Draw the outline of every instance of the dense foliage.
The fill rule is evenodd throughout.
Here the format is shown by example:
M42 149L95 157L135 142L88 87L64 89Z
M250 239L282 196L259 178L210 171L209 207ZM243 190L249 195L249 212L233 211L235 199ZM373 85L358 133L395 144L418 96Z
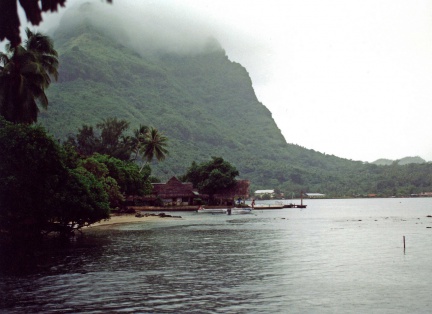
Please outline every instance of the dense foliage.
M93 126L83 125L75 136L69 136L68 143L76 147L77 151L81 154L89 156L95 153L106 154L122 160L129 160L130 158L132 148L130 140L124 133L129 127L129 123L124 120L119 120L115 118L107 118L95 125L98 132L95 132Z
M96 153L103 154L125 161L130 160L143 163L138 171L141 172L146 168L146 173L150 170L148 164L155 158L159 161L164 160L169 151L165 148L168 144L168 138L154 127L149 127L140 125L139 128L134 130L132 136L125 134L129 127L129 122L115 118L106 118L96 125L96 132L92 126L83 125L75 136L69 136L66 143L76 148L79 153L85 156L90 156Z
M72 229L76 223L82 226L108 217L109 212L108 197L103 188L91 173L82 168L69 169L64 165L61 147L39 127L32 127L20 124L15 125L0 119L0 169L0 229L15 234L24 232L28 234L38 234L68 227Z
M234 187L236 183L235 179L239 174L238 170L231 164L220 157L214 157L209 161L200 163L192 162L185 175L181 177L181 180L191 182L195 188L197 188L200 193L209 195L209 201L212 202L214 195L223 191Z
M215 45L211 45L196 54L182 55L161 52L155 53L131 50L115 38L108 35L109 29L101 30L87 22L58 29L54 36L61 63L59 83L53 84L48 91L50 99L50 110L41 114L41 121L56 137L64 139L83 124L94 125L106 117L115 117L129 121L133 130L141 125L156 125L170 140L170 158L163 163L152 164L153 172L163 180L184 173L194 160L198 163L206 161L212 156L222 156L231 163L235 164L242 177L251 181L251 189L278 189L288 197L293 193L298 196L300 191L323 193L330 197L375 194L386 196L401 195L431 191L432 164L426 163L396 167L375 165L339 158L287 143L274 121L269 110L257 100L247 71L240 64L230 61L223 50Z
M82 157L70 146L61 146L44 131L43 127L20 124L13 124L0 117L0 187L0 232L15 236L34 236L55 231L66 234L74 230L101 220L109 218L110 209L121 206L125 194L132 193L148 193L150 186L148 179L150 172L149 167L140 173L138 165L130 161L123 161L110 156L97 154L87 157Z
M141 195L150 194L152 187L149 181L151 171L149 167L145 167L143 171L141 171L136 163L129 161L124 161L108 155L102 155L96 153L90 158L106 166L107 171L107 175L115 180L119 187L120 192L124 195Z

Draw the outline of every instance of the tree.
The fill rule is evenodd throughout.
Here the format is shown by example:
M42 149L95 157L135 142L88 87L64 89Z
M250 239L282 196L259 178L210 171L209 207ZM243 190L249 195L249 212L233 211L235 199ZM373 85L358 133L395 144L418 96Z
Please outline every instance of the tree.
M78 130L78 134L74 137L69 137L68 142L77 148L78 152L86 156L90 156L95 153L105 154L123 160L129 160L131 153L131 142L129 137L122 134L129 128L129 123L124 120L119 120L116 118L108 118L95 125L98 131L96 135L92 126L83 125L83 127Z
M7 53L0 53L0 114L10 121L17 123L32 123L36 122L39 111L38 104L46 109L48 105L48 99L45 93L51 82L51 77L57 80L58 76L58 62L57 53L50 38L40 33L34 33L27 29L26 30L27 39L22 47L21 45L14 47L7 45Z
M52 139L47 137L42 127L30 128L24 125L13 125L0 117L0 171L0 229L16 233L25 230L30 233L36 233L41 230L50 218L53 207L53 201L57 191L61 189L62 179L68 176L67 170L63 167L58 147Z
M86 156L90 156L95 153L106 155L125 161L131 160L137 161L141 154L141 159L146 160L138 170L144 174L150 170L147 164L155 158L159 161L164 160L169 151L165 148L169 139L153 127L149 127L141 125L133 132L134 136L128 136L123 134L128 130L129 124L127 121L114 118L107 118L96 125L96 133L93 127L85 125L79 130L77 135L68 138L67 143L75 147L79 153ZM145 167L148 170L144 171Z
M21 43L20 32L19 34L20 21L18 15L18 0L1 1L2 10L0 10L0 41L3 41L5 38L9 40L12 47L15 47ZM26 15L27 20L34 25L39 25L42 20L42 12L53 12L57 11L59 6L63 7L66 1L67 0L32 0L22 1L20 0L19 2ZM112 0L107 0L108 4L112 2ZM38 5L40 1L42 5Z
M116 180L109 175L109 171L106 165L95 158L95 156L91 156L80 161L80 166L95 176L97 180L101 183L102 188L108 196L111 210L112 209L119 207L124 200L124 197L121 192L118 184Z
M123 161L107 155L96 154L91 157L100 163L103 163L107 168L109 176L116 180L119 186L121 192L126 195L139 195L150 194L152 187L150 181L150 176L151 172L150 168L144 168L147 170L140 172L137 164L130 161Z
M137 160L140 153L140 152L144 146L145 147L147 135L149 131L148 127L143 125L139 125L138 129L135 129L133 133L134 134L131 138L131 145L133 156L132 155L132 160Z
M129 123L125 120L119 120L116 118L106 118L101 122L97 124L97 128L101 130L100 138L100 142L99 153L103 154L107 154L116 158L123 160L129 160L131 153L131 147L130 138L122 134L129 128Z
M168 150L165 148L169 139L161 133L155 128L151 127L148 131L146 135L144 144L141 150L144 158L149 164L155 157L159 161L165 160L167 153L168 155ZM140 170L141 172L144 167L144 164Z
M66 233L72 230L98 221L109 217L109 198L101 182L90 172L83 167L70 168L66 165L76 165L72 161L64 159L65 153L55 140L48 136L42 127L11 123L0 117L0 230L13 236L33 236L54 231Z
M79 153L85 156L90 156L94 153L97 152L100 146L100 139L95 136L94 130L92 126L83 125L81 129L78 129L78 132L75 138L70 136L67 142L76 148Z
M53 202L54 206L45 228L41 230L42 233L57 232L67 235L74 231L97 222L103 219L109 219L110 207L110 202L115 198L110 194L111 190L107 188L107 184L82 166L72 169L68 169L68 175L65 179L65 183L58 192L56 197Z
M228 162L223 160L221 157L212 157L212 161L204 162L198 165L194 160L186 173L180 180L192 182L193 186L198 189L200 193L204 193L209 195L210 202L212 202L215 194L224 190L235 187L236 182L235 177L239 175L238 170Z

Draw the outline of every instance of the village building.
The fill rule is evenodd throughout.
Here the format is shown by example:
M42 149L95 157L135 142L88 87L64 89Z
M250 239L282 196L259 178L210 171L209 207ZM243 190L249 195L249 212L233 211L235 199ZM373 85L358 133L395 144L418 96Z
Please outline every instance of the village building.
M147 206L190 206L208 202L210 196L206 194L200 194L197 189L193 188L193 184L189 182L182 182L174 176L165 183L152 183L153 188L151 195L139 196L131 196L127 199L130 205ZM213 196L217 203L217 204L230 206L234 205L234 200L238 198L245 199L249 197L249 190L250 182L247 180L237 180L237 183L235 187L231 189L227 189Z
M153 190L152 194L160 201L160 200L164 203L157 205L170 206L179 206L194 205L194 199L200 198L200 194L197 190L193 188L193 184L189 182L184 183L175 177L173 177L165 183L153 183Z

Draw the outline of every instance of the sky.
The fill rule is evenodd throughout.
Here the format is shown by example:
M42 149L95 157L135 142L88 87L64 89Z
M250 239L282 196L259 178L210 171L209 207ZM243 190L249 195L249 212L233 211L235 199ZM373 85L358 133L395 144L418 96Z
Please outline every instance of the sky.
M158 0L114 0L113 6L95 0L103 8L94 14L102 17L101 23L111 23L110 14L122 12L124 23L130 23L127 28L131 44L142 50L148 42L159 45L184 50L212 35L218 40L230 59L243 65L251 77L255 92L260 102L270 110L277 125L288 142L324 153L348 159L372 162L380 158L399 159L408 156L418 156L432 162L432 122L432 1L400 0L283 0ZM57 23L60 16L70 7L78 4L79 0L67 0L65 9L59 13L46 15L40 29L48 29ZM136 36L147 36L147 40L135 40Z

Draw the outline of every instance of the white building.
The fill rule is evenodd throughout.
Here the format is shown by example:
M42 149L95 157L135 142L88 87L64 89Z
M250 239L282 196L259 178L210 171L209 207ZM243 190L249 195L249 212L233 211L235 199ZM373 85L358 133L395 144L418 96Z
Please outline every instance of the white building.
M275 192L272 188L272 190L257 190L254 192L255 196L262 196L266 194L271 195L269 196L273 197Z
M325 196L325 194L317 193L305 193L303 194L310 198L324 198Z

